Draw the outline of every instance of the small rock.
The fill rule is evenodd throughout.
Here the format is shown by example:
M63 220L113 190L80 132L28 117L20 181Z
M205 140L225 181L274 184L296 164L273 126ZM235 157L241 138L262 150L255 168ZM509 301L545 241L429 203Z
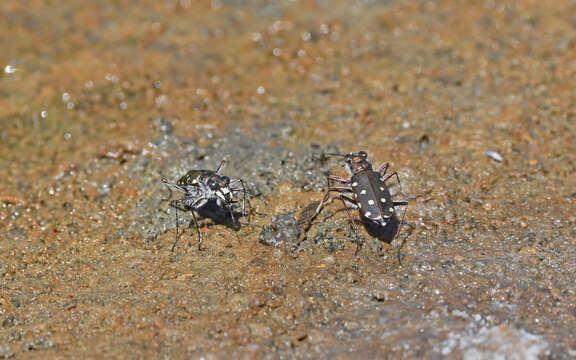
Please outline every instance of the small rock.
M262 231L259 236L260 243L270 246L280 247L283 243L288 250L299 241L300 229L298 226L293 212L288 212L288 213L272 216L272 224L264 226Z
M171 134L173 131L173 126L171 122L167 119L163 117L158 117L160 118L155 119L154 124L159 132L162 134Z
M0 358L5 359L10 358L14 356L14 354L8 344L0 344Z
M32 341L24 342L21 347L22 352L23 351L29 351L42 349L46 349L50 348L54 346L53 342L45 337L42 337L34 341Z
M63 306L64 310L71 310L76 308L77 306L77 301L75 300L71 300L73 301L68 302Z
M565 196L566 199L576 199L576 192L574 192Z
M503 161L503 157L497 152L493 150L489 150L487 151L486 152L486 156L493 160L498 161L496 162L501 162Z

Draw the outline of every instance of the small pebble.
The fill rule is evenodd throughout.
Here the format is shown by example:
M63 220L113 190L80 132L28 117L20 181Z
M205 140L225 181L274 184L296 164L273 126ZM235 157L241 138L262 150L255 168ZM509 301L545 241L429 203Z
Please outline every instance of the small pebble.
M10 75L15 73L19 70L17 68L11 65L6 65L4 69L4 73L8 75Z
M0 344L0 359L7 359L15 356L13 352L8 344Z
M486 156L490 157L489 158L498 162L502 162L503 161L503 157L497 152L493 150L489 150L487 151L486 152Z

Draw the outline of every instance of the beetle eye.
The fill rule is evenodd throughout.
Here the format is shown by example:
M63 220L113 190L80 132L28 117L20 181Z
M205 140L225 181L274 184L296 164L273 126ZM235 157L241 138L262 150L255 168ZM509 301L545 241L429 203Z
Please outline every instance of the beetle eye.
M365 151L361 151L358 153L361 157L365 158L367 157L367 153Z
M225 185L228 185L230 182L230 178L226 176L222 176L222 180Z

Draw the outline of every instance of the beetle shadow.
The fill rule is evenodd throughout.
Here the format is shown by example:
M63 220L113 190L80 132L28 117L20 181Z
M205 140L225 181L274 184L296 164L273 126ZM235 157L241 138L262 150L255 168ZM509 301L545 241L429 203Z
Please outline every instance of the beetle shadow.
M241 211L236 210L235 207L232 207L232 211L236 220L235 223L230 215L230 211L226 208L217 205L216 200L211 200L205 205L199 209L194 210L197 215L197 219L199 220L207 218L211 220L214 224L223 225L235 231L241 230L242 224L240 219L245 218Z

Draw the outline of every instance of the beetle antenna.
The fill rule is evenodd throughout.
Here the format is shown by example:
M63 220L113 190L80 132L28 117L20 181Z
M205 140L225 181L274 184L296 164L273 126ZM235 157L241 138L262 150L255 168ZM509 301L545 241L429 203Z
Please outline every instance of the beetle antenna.
M329 156L335 156L344 157L347 155L335 153L324 153L324 155Z

